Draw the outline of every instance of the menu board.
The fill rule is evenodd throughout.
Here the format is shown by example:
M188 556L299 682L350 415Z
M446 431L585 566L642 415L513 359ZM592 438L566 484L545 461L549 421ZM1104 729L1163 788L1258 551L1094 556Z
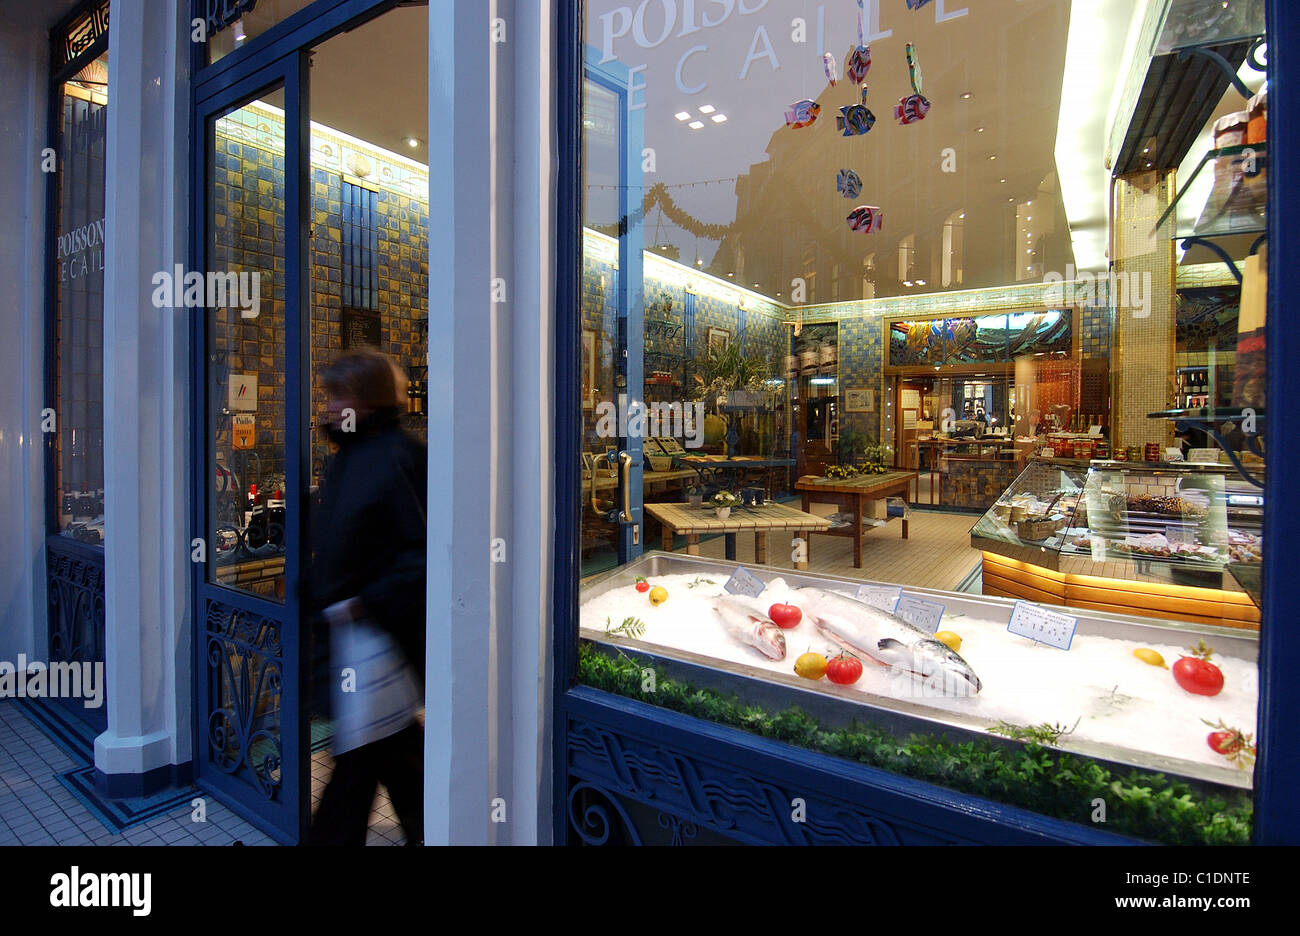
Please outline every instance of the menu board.
M378 315L354 310L344 309L341 315L341 332L342 348L346 350L366 347L379 348L381 339L381 323Z

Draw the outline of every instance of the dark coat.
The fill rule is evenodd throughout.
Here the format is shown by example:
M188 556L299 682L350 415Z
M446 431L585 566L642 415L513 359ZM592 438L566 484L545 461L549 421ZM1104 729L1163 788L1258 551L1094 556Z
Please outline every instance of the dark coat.
M382 411L358 422L357 432L341 436L341 446L328 467L310 522L312 554L306 594L313 627L313 690L319 711L326 711L327 687L319 684L329 667L328 636L319 612L328 605L358 596L372 621L393 636L423 684L425 652L427 464L426 446L401 428L397 409Z

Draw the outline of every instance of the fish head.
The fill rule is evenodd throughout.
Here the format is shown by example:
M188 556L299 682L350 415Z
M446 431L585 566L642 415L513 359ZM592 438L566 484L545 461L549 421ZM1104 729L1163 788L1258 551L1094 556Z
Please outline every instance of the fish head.
M957 653L943 643L930 637L914 642L911 646L912 660L915 672L924 679L942 687L944 695L965 696L978 694L983 684L968 663Z
M777 660L783 660L786 656L787 650L785 636L782 629L769 620L755 619L756 625L756 633L759 640L758 649L767 657Z

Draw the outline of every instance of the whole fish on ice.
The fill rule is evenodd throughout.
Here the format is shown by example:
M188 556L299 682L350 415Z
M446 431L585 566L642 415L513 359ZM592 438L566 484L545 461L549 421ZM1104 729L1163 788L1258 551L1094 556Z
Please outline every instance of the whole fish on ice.
M977 694L982 686L981 681L962 657L922 629L892 614L853 598L813 587L793 588L788 603L796 604L824 636L878 664L923 680L942 689L943 695L960 696Z
M719 597L712 605L713 609L729 636L738 642L752 647L769 659L782 660L787 656L785 638L780 628L767 616L739 599L732 597Z

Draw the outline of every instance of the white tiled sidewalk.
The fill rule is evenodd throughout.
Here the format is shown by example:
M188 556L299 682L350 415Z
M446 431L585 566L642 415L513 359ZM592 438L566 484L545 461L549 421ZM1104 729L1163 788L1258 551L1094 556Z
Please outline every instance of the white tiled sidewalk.
M205 823L192 822L192 807L185 802L172 811L116 833L102 822L56 779L56 775L80 766L27 719L16 702L0 699L0 846L25 845L231 845L238 841L247 846L275 844L274 840L211 797L207 797ZM381 789L371 817L368 845L400 845L405 841L385 790ZM312 757L312 785L313 807L317 804L333 764L327 752L319 752Z

